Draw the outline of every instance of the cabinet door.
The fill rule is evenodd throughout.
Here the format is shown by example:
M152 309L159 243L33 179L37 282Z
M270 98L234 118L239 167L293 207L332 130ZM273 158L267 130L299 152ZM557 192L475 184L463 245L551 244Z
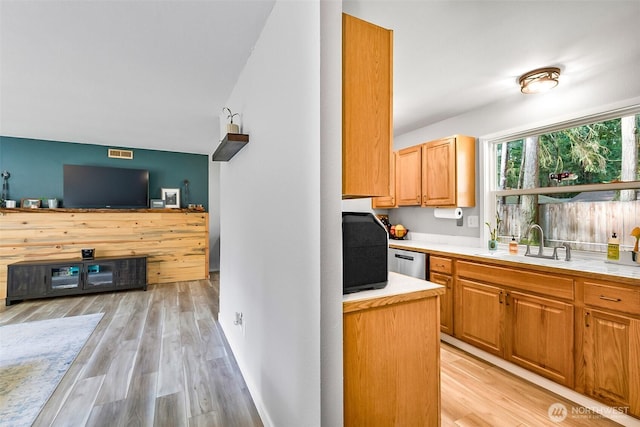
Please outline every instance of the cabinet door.
M422 150L420 145L399 150L397 155L396 176L397 181L396 186L398 206L409 206L414 205L419 206L421 199L421 188Z
M631 414L640 415L640 320L591 309L585 309L584 347L585 375L585 392L590 395L613 406L628 407Z
M118 260L116 263L116 279L115 284L117 288L142 288L146 289L147 281L147 277L146 258L131 258L129 259Z
M7 300L18 299L33 297L43 297L46 293L46 279L47 273L45 267L41 265L8 265L8 272Z
M423 197L422 202L422 206L456 206L456 163L455 138L449 138L440 140L428 142L423 145L423 172L422 193Z
M343 182L342 191L345 198L380 196L387 196L389 191L389 166L392 149L392 84L393 32L343 13Z
M71 262L69 263L64 263L48 265L45 266L47 281L47 296L62 295L69 295L78 293L78 291L82 289L83 277L83 264Z
M517 292L510 292L506 295L505 302L507 309L507 319L506 359L568 387L573 387L573 305Z
M390 184L388 196L378 197L372 198L372 208L376 209L385 208L393 208L397 207L396 200L396 176L395 178L396 170L396 153L394 152L391 157L390 168Z
M456 299L458 303L456 307L456 320L454 325L457 337L488 352L502 357L504 353L503 338L503 325L505 292L500 288L464 279L458 278L456 282Z
M439 335L436 326L439 316L436 297L427 298L345 313L343 325L344 331L344 427L377 426L440 426L440 380Z
M434 272L430 272L430 281L446 287L446 293L440 296L440 328L441 332L453 335L453 280L452 276Z
M85 275L83 283L83 289L90 290L109 290L115 288L116 276L118 270L117 265L119 263L112 261L97 261L86 262L84 263Z

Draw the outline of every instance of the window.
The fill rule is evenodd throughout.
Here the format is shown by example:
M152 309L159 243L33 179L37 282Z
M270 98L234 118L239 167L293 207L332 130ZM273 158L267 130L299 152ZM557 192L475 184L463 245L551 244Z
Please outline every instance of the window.
M488 142L492 166L490 173L491 200L486 201L493 207L502 220L498 231L501 241L506 242L513 236L523 244L527 241L526 231L531 223L538 223L544 231L545 246L557 246L566 241L574 249L600 252L606 250L607 239L614 231L620 238L623 249L630 249L636 240L630 235L632 229L640 224L640 169L639 165L640 125L640 106L630 109L512 136ZM531 243L539 244L539 233L531 233Z

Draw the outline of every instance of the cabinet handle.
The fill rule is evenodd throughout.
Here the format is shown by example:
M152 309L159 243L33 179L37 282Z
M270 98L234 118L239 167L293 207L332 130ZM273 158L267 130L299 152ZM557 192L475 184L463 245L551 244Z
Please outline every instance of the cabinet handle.
M590 312L585 312L585 327L589 327L590 326L589 321Z
M509 302L510 293L509 295L508 291L505 296L505 305L508 306L510 305Z
M503 304L503 293L501 290L499 293L499 303L502 304Z
M599 298L602 300L614 302L619 302L622 300L619 298L615 298L609 297L602 295Z

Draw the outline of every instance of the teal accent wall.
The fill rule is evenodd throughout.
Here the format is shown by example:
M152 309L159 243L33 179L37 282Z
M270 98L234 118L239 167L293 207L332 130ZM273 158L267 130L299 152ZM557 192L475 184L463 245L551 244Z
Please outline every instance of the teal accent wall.
M189 203L202 204L208 211L208 155L203 155L133 148L19 138L0 136L0 172L6 170L11 174L9 181L9 199L18 201L22 198L58 198L64 208L63 185L63 164L72 164L142 169L149 170L149 198L161 198L161 188L179 188L181 192L181 205L186 206L184 198L184 179L189 181ZM108 157L108 148L119 148L133 151L134 155L132 160L114 159Z

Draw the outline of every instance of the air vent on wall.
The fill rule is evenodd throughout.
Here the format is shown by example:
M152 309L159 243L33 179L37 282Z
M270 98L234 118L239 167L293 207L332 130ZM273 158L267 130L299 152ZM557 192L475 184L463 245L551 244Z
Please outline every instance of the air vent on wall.
M111 147L108 151L108 157L111 158L127 159L129 160L133 159L133 151L131 150L111 149Z

